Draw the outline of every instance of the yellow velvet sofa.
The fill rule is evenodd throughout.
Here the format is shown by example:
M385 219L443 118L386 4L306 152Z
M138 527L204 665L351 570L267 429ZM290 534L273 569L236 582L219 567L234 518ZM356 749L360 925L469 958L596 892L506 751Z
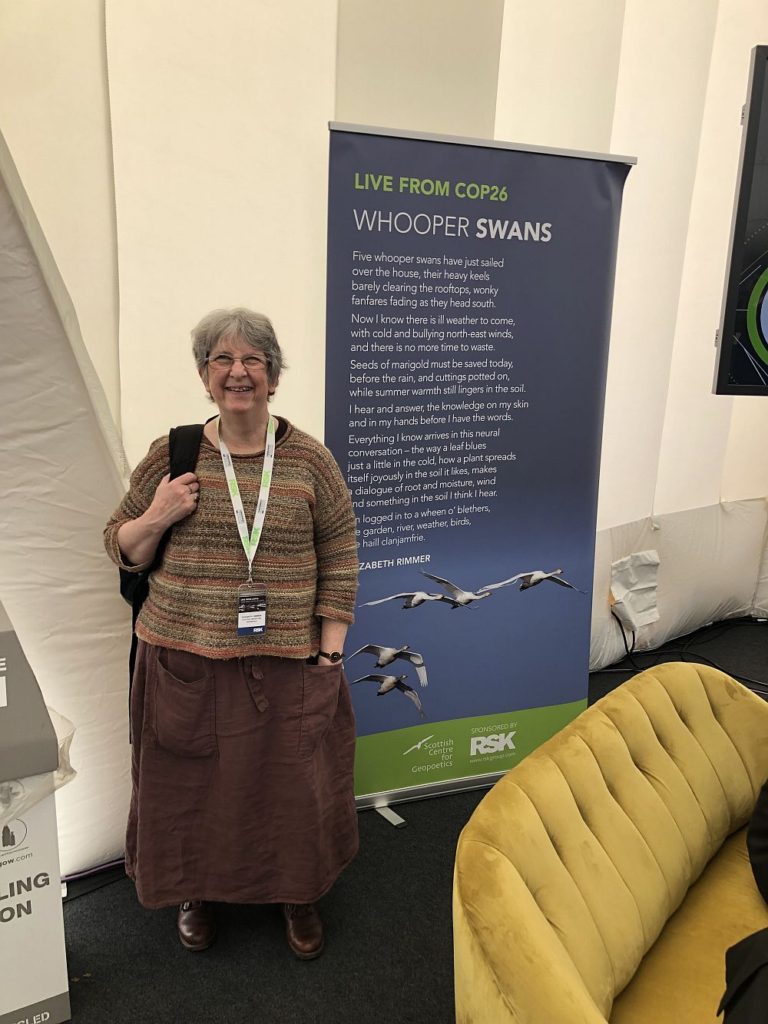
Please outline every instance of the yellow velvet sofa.
M768 911L755 886L745 848L745 827L768 771L768 703L720 671L700 665L676 663L659 666L629 680L586 711L507 774L481 801L459 838L454 875L454 948L457 1024L717 1024L717 1007L725 986L724 955L727 947L768 924Z

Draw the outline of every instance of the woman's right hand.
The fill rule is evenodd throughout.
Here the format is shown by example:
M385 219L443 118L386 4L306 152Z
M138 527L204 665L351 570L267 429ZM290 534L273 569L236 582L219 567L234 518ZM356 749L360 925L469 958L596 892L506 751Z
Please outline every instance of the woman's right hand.
M126 521L120 527L117 534L118 546L126 563L140 567L147 565L153 560L161 539L168 528L188 516L196 509L199 496L199 483L195 473L189 472L171 480L169 473L164 476L157 487L152 502L146 511L136 519Z
M171 480L170 474L166 474L157 486L154 497L145 516L164 530L188 516L196 509L199 497L199 482L194 472L187 472Z

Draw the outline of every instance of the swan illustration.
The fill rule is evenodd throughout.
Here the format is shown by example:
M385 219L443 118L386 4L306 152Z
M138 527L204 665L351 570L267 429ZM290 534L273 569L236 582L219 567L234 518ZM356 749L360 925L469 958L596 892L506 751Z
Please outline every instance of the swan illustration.
M448 599L452 602L454 607L465 607L473 602L492 596L492 592L500 587L507 585L507 581L485 585L474 591L466 590L447 580L438 576L423 572L423 575L436 582L447 591Z
M425 687L429 684L423 656L416 652L410 650L409 645L403 645L398 648L382 646L368 643L353 653L350 658L362 653L375 654L377 658L376 667L385 667L398 659L407 660L415 667L421 687Z
M514 584L519 580L521 581L518 589L521 591L534 587L545 581L549 581L564 587L575 590L583 594L587 593L562 577L563 568L559 568L548 572L541 570L519 573L496 586L505 586Z
M365 681L373 681L379 684L377 696L384 695L396 689L403 693L406 697L414 703L421 717L425 716L421 701L416 691L404 682L406 675L397 676L372 673L352 681L351 685Z
M438 601L454 604L447 595L430 593L423 591L412 591L399 593L375 600L362 603L361 607L377 605L389 601L403 598L404 602L401 608L406 609L415 608L426 602Z
M495 590L512 585L520 581L519 591L526 590L545 581L550 581L564 587L576 590L581 593L585 593L568 581L561 577L562 569L557 569L550 572L545 572L541 570L520 573L501 581L481 586L475 591L465 590L453 583L443 578L424 572L422 574L436 582L447 591L448 597L455 607L465 607L475 601L490 597Z

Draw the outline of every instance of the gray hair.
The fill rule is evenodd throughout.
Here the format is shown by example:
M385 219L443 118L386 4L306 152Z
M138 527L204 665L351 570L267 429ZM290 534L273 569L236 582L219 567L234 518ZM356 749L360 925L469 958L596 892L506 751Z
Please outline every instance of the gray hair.
M193 353L198 371L205 376L207 372L207 360L216 345L222 340L228 338L239 339L265 355L267 359L268 382L271 389L275 388L285 364L271 321L264 315L246 308L214 310L205 316L191 332Z

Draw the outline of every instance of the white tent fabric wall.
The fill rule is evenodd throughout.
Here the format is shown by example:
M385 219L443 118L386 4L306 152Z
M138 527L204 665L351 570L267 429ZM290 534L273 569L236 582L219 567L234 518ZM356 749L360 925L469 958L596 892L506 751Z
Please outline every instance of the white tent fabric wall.
M659 621L639 629L636 638L636 650L654 649L670 639L693 631L706 623L752 614L764 614L768 599L768 552L765 547L768 528L768 504L763 498L722 504L640 520L598 532L596 550L591 639L590 669L598 669L619 660L625 652L619 627L612 615L608 598L611 584L611 567L614 562L635 552L653 548L659 552L658 589Z
M663 0L626 0L611 150L635 154L639 162L627 182L622 209L608 374L597 529L606 529L656 513L655 499L667 402L670 367L673 358L680 283L685 262L689 212L695 183L700 134L718 0L683 0L671 6ZM686 493L686 466L677 477L678 491ZM733 185L729 182L726 203L730 206ZM710 350L704 354L712 366Z
M760 568L756 593L752 611L755 616L762 617L768 617L768 529L767 531L766 544Z
M127 677L126 662L127 610L118 595L116 574L104 556L100 530L123 492L122 449L101 387L82 342L75 313L3 141L0 136L0 343L3 355L0 393L3 415L0 421L0 598L40 684L45 700L77 725L71 756L79 777L58 796L62 872L67 874L121 855L128 784L129 751L126 724Z
M130 4L106 1L106 30L119 260L122 437L132 466L144 455L150 442L176 423L193 422L212 415L191 357L190 329L211 308L245 305L271 316L291 369L281 383L274 409L318 436L323 428L324 335L328 121L333 118L336 6L292 0L276 3L189 4L186 0L136 0Z
M371 124L400 129L477 138L493 138L499 67L499 51L506 0L421 0L417 3L407 0L339 0L335 111L334 121L356 124ZM536 83L530 84L531 94L537 93Z
M104 0L2 0L0 7L0 126L74 306L84 341L114 417L119 426L120 392L117 340L117 251L114 223L114 198L104 38Z
M607 4L602 0L581 0L578 4L547 1L532 4L529 0L506 0L502 27L495 118L495 138L527 144L604 153L611 152L611 138L625 13L623 1Z

